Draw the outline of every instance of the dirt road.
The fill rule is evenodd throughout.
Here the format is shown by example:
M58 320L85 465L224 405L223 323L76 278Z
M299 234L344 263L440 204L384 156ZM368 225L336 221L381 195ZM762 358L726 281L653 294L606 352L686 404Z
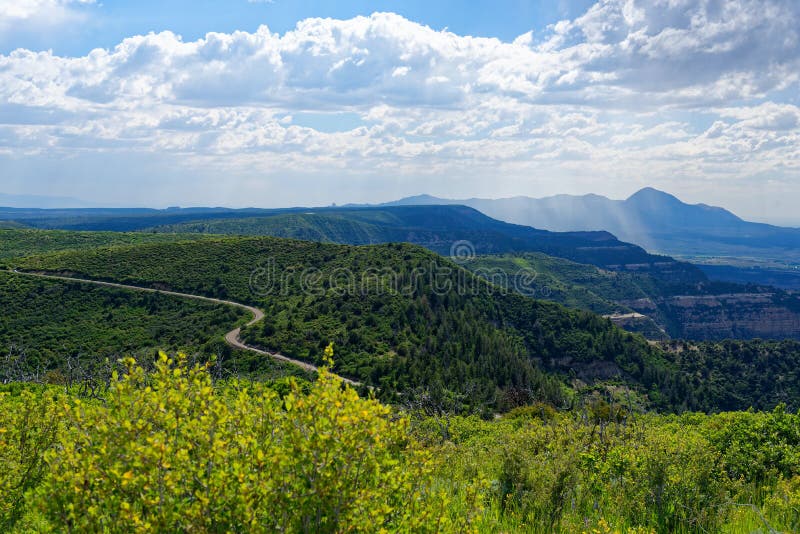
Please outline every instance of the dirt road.
M245 326L250 326L262 320L266 314L260 309L237 302L190 294L122 284L110 282L98 281L50 274L33 272L23 272L14 270L9 272L19 275L55 280L75 282L128 290L160 294L230 306L245 310L251 313L254 317ZM237 328L225 334L225 340L231 347L252 352L295 365L311 372L315 372L319 369L312 364L285 356L279 353L270 352L246 345L239 339L241 328ZM340 376L344 382L353 386L359 386L360 383Z

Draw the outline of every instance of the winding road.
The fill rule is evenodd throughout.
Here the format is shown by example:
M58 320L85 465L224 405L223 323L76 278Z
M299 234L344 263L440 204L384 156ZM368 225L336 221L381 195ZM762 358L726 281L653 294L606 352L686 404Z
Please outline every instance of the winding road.
M76 282L140 292L155 293L189 299L231 306L250 312L254 317L244 327L248 327L262 320L265 316L264 312L260 309L237 302L177 292L137 286L56 275L33 272L23 272L15 269L7 271L18 275L62 281ZM292 364L308 371L314 372L318 371L318 367L306 362L287 357L279 353L270 352L246 345L240 339L241 326L225 334L225 342L232 347L266 356L276 360ZM352 386L361 386L358 382L339 376L342 381Z

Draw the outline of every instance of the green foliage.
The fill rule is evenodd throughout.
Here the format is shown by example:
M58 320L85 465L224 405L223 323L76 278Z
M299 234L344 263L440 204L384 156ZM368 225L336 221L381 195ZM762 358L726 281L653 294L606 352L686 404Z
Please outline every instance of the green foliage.
M780 524L786 525L787 531L795 532L800 531L800 476L795 475L788 479L781 479L778 483L774 492L770 494L765 503L766 514Z
M49 369L62 368L68 358L87 358L95 363L110 357L114 360L122 354L133 352L146 352L148 348L159 347L198 350L207 354L220 353L225 348L221 337L238 323L250 318L248 312L228 306L185 299L153 293L145 293L78 283L47 280L0 272L0 354L4 358L0 370L0 381L21 378L10 374L18 370L22 376L40 375Z
M453 492L468 480L489 479L484 530L524 532L717 532L796 531L798 524L798 474L797 451L800 447L800 434L796 432L800 417L780 410L773 413L728 413L710 416L689 413L680 417L652 415L628 417L618 422L598 420L589 409L557 414L525 409L512 411L497 421L488 422L473 418L451 417L451 440L443 442L430 420L416 427L419 435L444 458L437 473L442 480L448 481Z
M63 401L63 397L55 392L33 386L20 386L13 388L6 386L0 386L0 448L0 531L7 532L25 515L25 494L37 486L48 471L44 459L44 453L54 446L61 421L58 407Z
M585 309L602 314L632 311L616 302L622 300L632 300L656 295L658 281L648 274L640 274L605 270L591 265L576 263L565 259L538 253L522 253L487 256L478 256L472 261L465 263L465 267L492 280L507 283L510 288L528 292L531 296L552 300L571 307ZM514 278L519 275L528 275L529 279ZM500 277L492 276L502 272Z
M772 482L780 478L790 478L795 474L800 473L800 417L786 412L785 406L779 405L771 412L765 413L743 412L733 412L720 414L708 428L708 438L716 449L725 450L726 460L726 469L730 477L756 483Z
M54 230L45 230L6 228L0 227L0 261L20 257L66 250L82 250L103 247L120 246L159 242L192 241L201 240L204 236L193 234L178 235L166 233L161 233L85 232Z
M206 366L188 367L180 357L175 363L162 353L153 373L148 373L128 358L124 375L115 377L103 403L40 394L33 407L44 407L45 415L30 421L29 397L17 400L0 397L0 414L13 413L0 421L4 443L2 454L11 459L0 481L15 491L0 494L0 509L25 513L25 525L35 521L53 531L104 532L352 532L442 532L470 530L470 517L452 518L446 513L445 496L433 488L433 456L409 437L408 419L394 417L390 409L371 399L363 399L324 368L307 393L297 384L283 397L259 383L230 382L214 386ZM20 437L26 423L47 430L47 440L35 434L36 451ZM23 485L17 482L33 456L35 477L27 476ZM51 420L56 413L61 424L54 444Z
M495 420L447 415L415 418L416 424L375 400L361 397L324 367L315 383L284 380L275 385L240 381L212 382L208 366L190 365L180 355L175 362L162 354L150 373L129 359L101 400L87 400L52 389L14 384L0 388L0 527L3 531L156 532L345 532L580 532L605 533L797 531L800 526L800 416L779 408L769 413L742 412L711 415L631 415L614 403L592 402L583 408L561 413L546 405L521 407ZM329 345L322 360L330 365L333 349ZM443 437L441 418L446 418L449 432Z
M543 371L591 382L598 380L628 380L650 394L657 406L679 409L686 405L685 392L676 373L644 339L630 335L597 316L502 291L439 256L412 245L397 244L355 247L267 238L219 238L201 243L148 244L134 247L66 253L19 260L24 268L75 272L86 277L167 288L190 293L227 298L260 306L268 313L265 321L241 332L245 342L313 362L329 339L338 345L337 372L377 387L385 400L395 393L422 386L440 397L449 391L464 394L465 409L488 407L514 408L501 400L516 398L520 404L540 399L561 406L567 402L562 383ZM266 291L252 291L259 267L272 276Z
M783 402L791 412L800 409L800 342L791 340L779 341L756 340L746 341L701 342L697 343L676 341L665 343L667 357L682 369L694 390L700 408L709 411L720 411L752 408L762 410L770 410Z

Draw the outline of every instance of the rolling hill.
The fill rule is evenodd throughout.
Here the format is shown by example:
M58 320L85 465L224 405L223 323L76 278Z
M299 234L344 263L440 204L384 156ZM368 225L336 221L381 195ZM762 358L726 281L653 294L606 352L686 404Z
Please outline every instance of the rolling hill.
M25 269L67 273L78 276L230 299L259 306L268 313L264 322L241 332L246 343L314 362L329 341L336 345L336 371L377 387L380 395L399 403L412 390L458 399L464 409L494 411L537 399L563 406L579 393L626 383L656 407L669 410L697 409L714 411L722 407L712 399L725 399L727 409L774 405L792 387L776 375L798 356L792 345L765 345L757 350L765 357L746 364L776 378L750 393L724 371L728 355L706 356L704 374L697 374L694 364L618 328L597 315L526 297L490 284L449 261L418 246L403 244L348 246L264 237L220 237L200 242L154 243L56 253L13 260L14 264ZM711 384L703 376L715 377Z
M186 351L190 353L219 354L223 347L222 336L236 324L247 317L246 313L228 306L178 299L158 294L143 294L117 289L33 278L0 271L0 379L0 383L22 379L43 380L48 372L65 378L79 366L85 370L102 364L107 357L114 364L117 359L130 354L152 354L158 349Z
M421 387L465 395L464 403L496 409L517 398L538 399L562 405L571 397L564 388L614 381L625 381L651 397L654 406L701 408L701 400L688 398L678 370L642 338L622 331L598 316L496 289L440 256L414 245L396 244L354 247L272 238L225 238L193 243L158 243L60 253L15 260L24 269L66 272L93 279L110 280L230 299L259 306L268 313L264 324L243 330L242 337L248 344L279 351L288 356L313 361L329 341L336 343L336 371L380 388L383 396Z
M126 232L101 232L46 230L38 230L27 228L14 227L4 228L0 227L0 262L12 258L59 251L88 249L92 248L129 245L145 243L200 240L209 237L197 234L176 235L164 233L157 234Z
M458 206L363 209L284 210L268 216L210 219L157 227L151 231L131 232L104 232L19 229L0 230L0 262L19 256L55 251L156 242L203 240L213 238L215 233L268 235L361 245L388 242L414 242L447 256L455 245L467 248L467 261L472 253L481 254L476 261L462 262L468 268L502 269L511 278L524 269L526 278L533 271L551 292L535 296L570 306L614 316L614 320L627 329L658 340L665 335L675 338L703 339L800 338L800 316L794 304L797 298L774 290L709 282L701 272L689 264L648 254L638 247L619 242L604 233L553 233L493 220L470 208ZM637 262L607 265L621 259ZM144 215L144 221L151 222L151 215ZM170 210L157 216L170 216Z
M448 256L454 243L469 242L469 252L478 253L477 262L463 261L464 267L502 271L511 278L520 270L547 278L550 294L536 296L571 306L612 315L621 326L659 340L664 336L702 340L763 338L767 339L800 338L800 298L775 288L710 281L696 266L667 257L647 254L643 249L618 241L606 232L550 232L500 222L460 205L442 206L405 206L385 208L357 208L281 213L266 217L208 220L157 227L153 231L251 235L266 235L359 245L386 242L412 242Z
M705 276L695 267L668 257L649 254L640 247L622 242L607 232L552 232L495 220L469 207L453 205L449 206L406 206L382 208L332 208L274 213L266 217L211 219L154 227L150 231L178 233L194 232L235 235L264 235L356 245L401 242L418 244L448 257L460 245L466 246L468 255L520 252L539 252L583 263L614 269L652 272L677 285L692 285L706 281Z
M36 228L93 231L138 231L180 233L207 233L253 235L264 235L360 245L393 242L407 242L418 244L444 255L449 255L454 244L467 242L470 254L488 254L535 251L603 267L663 272L665 278L681 284L703 282L706 278L698 269L667 257L649 254L640 247L622 242L607 232L552 232L495 220L474 209L463 206L400 206L381 208L298 208L277 210L208 208L153 210L140 209L52 210L0 210L0 218Z

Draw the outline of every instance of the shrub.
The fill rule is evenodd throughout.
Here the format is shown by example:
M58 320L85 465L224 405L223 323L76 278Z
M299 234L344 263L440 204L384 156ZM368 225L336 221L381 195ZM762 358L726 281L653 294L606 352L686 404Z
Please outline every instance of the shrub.
M306 395L297 383L281 398L274 390L260 385L235 382L215 388L205 366L188 367L182 358L174 362L162 353L153 373L147 373L132 360L125 360L127 372L113 383L104 405L71 399L62 408L67 423L57 446L45 455L51 473L37 490L39 506L51 524L73 531L145 532L160 531L225 532L318 532L398 530L422 531L446 528L442 498L430 490L431 457L408 438L408 420L393 418L390 409L371 399L363 399L324 368Z
M0 393L0 531L7 532L21 519L25 512L25 493L38 485L45 473L46 466L43 460L44 452L52 446L56 440L59 421L59 415L56 407L62 397L51 390L33 387L20 388L16 387Z

